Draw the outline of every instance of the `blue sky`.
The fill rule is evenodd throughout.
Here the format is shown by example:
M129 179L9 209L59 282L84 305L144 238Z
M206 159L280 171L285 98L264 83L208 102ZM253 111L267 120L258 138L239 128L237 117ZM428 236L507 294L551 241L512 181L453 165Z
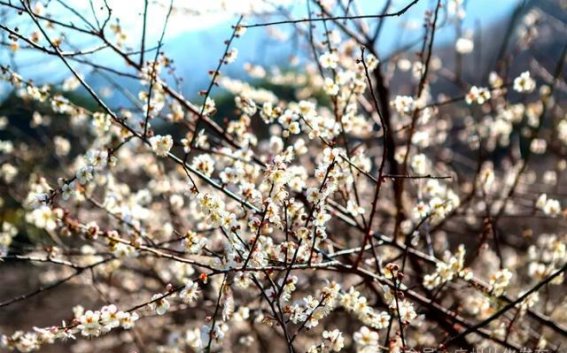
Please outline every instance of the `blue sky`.
M236 22L237 12L246 12L251 5L259 3L252 0L210 0L206 1L184 0L175 0L175 4L188 12L179 11L172 16L166 33L164 51L174 59L181 75L185 77L187 91L197 91L207 79L207 71L215 65L224 50L224 40L230 36L232 24ZM229 73L236 74L245 62L259 63L273 65L287 63L293 47L291 42L278 42L270 39L264 28L248 29L244 37L235 43L239 51L239 58L232 66ZM387 19L378 45L381 52L386 53L413 38L419 38L423 33L420 27L425 10L433 8L437 0L421 0L401 17ZM506 20L512 10L522 0L464 0L466 15L462 23L465 29L485 28L498 21ZM43 54L22 50L16 55L16 60L20 65L20 73L27 77L40 81L44 79L64 79L68 75L56 57L46 61ZM120 23L130 38L131 42L137 44L141 35L143 0L108 0L115 9L114 14L120 18ZM153 5L147 47L155 45L161 33L161 25L167 11L166 7ZM288 10L292 18L305 18L307 12L306 1L276 0L277 5ZM370 14L379 13L385 0L363 0L358 2L361 13ZM453 28L447 28L437 34L436 44L440 45L455 39L455 32ZM121 60L116 56L100 53L95 59L118 68L122 65ZM282 19L281 15L267 18L247 18L246 23L252 23ZM87 8L80 8L85 5L85 0L69 0L82 13L90 13ZM392 0L392 12L403 7L411 0ZM0 49L0 61L4 64L8 63L8 49ZM19 16L17 25L24 31L32 26ZM208 13L203 16L194 16L189 12L193 9L203 9ZM293 27L288 25L277 29L289 34ZM57 14L52 12L54 17L66 18L63 12Z

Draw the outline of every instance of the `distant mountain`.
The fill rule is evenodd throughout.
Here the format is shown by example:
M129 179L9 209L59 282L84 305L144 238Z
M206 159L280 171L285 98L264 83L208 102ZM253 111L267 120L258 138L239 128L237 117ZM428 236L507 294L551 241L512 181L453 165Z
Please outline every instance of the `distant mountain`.
M214 69L225 48L224 40L230 37L233 20L204 30L188 32L166 39L163 50L174 60L178 76L183 78L181 90L189 99L196 97L198 91L207 87L209 80L208 71ZM299 59L308 59L309 51L304 38L298 38L297 33L292 33L294 26L284 25L276 28L289 38L284 41L273 40L264 27L250 29L233 44L239 50L237 62L224 68L222 73L235 77L241 77L243 73L242 65L246 62L271 66L287 67L291 55L298 55ZM386 20L378 45L381 52L385 54L421 37L423 33L420 26L425 10L434 5L433 1L421 0L404 15ZM467 16L464 21L464 28L472 29L480 25L486 34L482 41L491 45L492 39L490 32L485 30L495 22L505 22L509 16L511 9L522 0L476 0L467 2ZM62 80L70 75L56 57L46 61L44 56L27 52L26 56L27 66L23 67L22 74L34 78L36 82ZM128 101L111 86L117 86L121 90L138 91L141 85L135 80L116 76L112 77L112 84L99 73L87 75L87 80L96 90L114 93L104 98L113 106L129 106ZM442 47L455 40L455 32L450 24L436 35L436 47ZM97 62L106 63L120 70L126 69L118 56L102 53L93 56ZM383 2L369 1L361 1L360 12L368 14L379 13ZM295 18L306 18L306 6L294 5L289 16ZM407 4L407 0L393 0L392 11L401 8ZM247 18L246 23L265 22L269 18ZM541 0L536 2L547 3L552 6L553 1ZM322 25L318 23L316 30L320 34ZM283 17L272 17L268 20L279 20ZM551 10L562 16L566 14Z

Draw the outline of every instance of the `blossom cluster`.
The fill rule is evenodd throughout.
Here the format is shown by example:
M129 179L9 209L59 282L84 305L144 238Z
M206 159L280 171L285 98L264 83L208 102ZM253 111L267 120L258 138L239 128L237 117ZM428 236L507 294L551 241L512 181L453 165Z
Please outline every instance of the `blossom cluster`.
M136 312L127 312L121 311L114 305L112 304L95 311L90 310L86 310L82 307L78 306L73 309L75 316L71 323L67 324L64 321L61 326L56 326L41 328L35 327L33 331L28 332L16 331L10 336L1 335L0 340L1 346L8 349L16 349L21 352L29 352L40 350L43 345L48 344L52 344L58 340L65 340L74 339L77 334L87 337L97 337L114 329L121 328L125 330L132 329L139 317Z

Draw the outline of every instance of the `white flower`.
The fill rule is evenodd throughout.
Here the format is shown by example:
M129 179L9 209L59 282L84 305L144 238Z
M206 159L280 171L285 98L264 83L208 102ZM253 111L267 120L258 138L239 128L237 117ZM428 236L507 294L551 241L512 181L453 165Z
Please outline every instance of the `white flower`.
M318 188L309 188L307 191L307 199L310 203L315 204L319 202L323 197L320 192Z
M121 325L123 329L130 329L134 327L134 323L139 319L139 315L135 312L130 313L124 312L120 315L120 325Z
M562 210L561 205L559 201L554 199L549 199L546 194L541 194L538 198L535 206L546 214L552 217L556 217L560 215Z
M200 252L202 248L206 245L207 241L206 238L205 238L198 234L194 232L188 231L183 241L183 244L185 248L188 252L192 254L196 254Z
M541 209L543 209L545 206L547 202L547 194L541 194L538 198L536 202L536 208Z
M178 194L174 194L169 197L169 202L171 206L174 210L179 210L183 207L184 203L184 201L183 196L182 196Z
M101 309L100 314L100 322L103 326L103 331L107 332L112 329L120 326L120 313L115 305L111 304L112 305L105 306Z
M126 244L118 242L114 243L111 249L114 256L118 258L122 258L133 257L137 256L137 252L135 248L133 246Z
M296 121L295 121L289 124L288 131L292 134L296 135L300 133L301 132L299 123Z
M74 75L64 80L62 87L63 91L72 91L78 88L81 84L79 80Z
M366 58L366 64L367 68L370 72L374 70L378 65L379 64L379 60L372 54L368 54Z
M78 328L83 336L98 336L101 334L102 328L99 321L100 319L100 312L89 310L79 317L79 323Z
M0 153L2 153L9 154L13 152L14 147L12 141L4 141L0 140Z
M323 338L330 341L330 349L335 352L338 352L344 348L344 339L342 335L342 332L337 329L336 329L332 331L326 331L328 330L323 331L323 335L322 333Z
M467 54L471 53L474 49L474 41L469 38L462 37L456 40L455 47L456 51L461 54Z
M360 330L354 333L353 338L359 348L359 351L370 352L374 350L376 353L379 349L379 336L377 332L371 330L367 327L363 326Z
M93 124L97 133L100 135L102 135L109 130L112 124L111 121L111 117L107 114L99 112L97 112L93 114L93 118L94 118Z
M69 141L69 140L60 136L55 136L53 140L56 155L60 156L64 156L68 155L71 149L71 145Z
M514 90L521 93L529 93L533 91L535 89L536 85L535 80L532 79L529 71L525 71L517 77L514 81Z
M503 269L498 271L490 277L489 283L491 287L493 294L497 296L504 294L505 290L508 286L512 277L512 273L507 269Z
M203 112L203 114L207 115L211 115L215 113L216 111L216 106L215 102L212 98L208 97L207 97L205 101L203 108L202 106Z
M108 160L108 151L104 150L103 151L95 150L90 150L87 154L86 158L89 165L96 169L101 169L105 167L106 167Z
M329 95L332 96L336 96L339 92L339 87L332 79L327 77L328 78L325 78L323 87L325 92Z
M162 298L164 294L154 294L151 299L152 303L150 305L151 310L155 310L158 315L164 315L169 309L170 305L168 301L164 298Z
M430 210L429 205L423 202L424 201L419 201L414 207L412 214L412 216L414 219L419 221L423 219L429 214Z
M391 316L386 312L382 312L374 316L372 326L377 329L379 329L386 328L389 324Z
M410 322L417 317L417 315L414 309L413 304L406 300L402 300L399 304L399 315L401 319L405 322Z
M81 185L84 185L88 183L94 179L94 178L93 174L94 170L92 166L86 166L81 168L77 171L76 176L77 179Z
M205 175L209 177L211 176L214 171L215 162L213 158L211 158L211 156L207 154L201 154L193 159L192 166L192 167L201 172Z
M62 199L66 201L67 200L74 195L75 191L75 183L73 180L73 182L66 184L63 185L61 189L62 193Z
M554 199L548 199L545 204L542 210L547 215L549 215L553 217L557 217L561 212L561 206L559 201Z
M26 220L34 225L39 228L45 229L50 231L54 230L57 226L57 213L47 206L44 205L32 211L30 214L26 215Z
M412 96L396 96L394 100L390 103L399 114L407 114L412 113L415 107L415 102Z
M567 145L567 119L564 119L560 121L557 126L557 131L558 139L563 142L564 145Z
M173 145L173 140L171 136L170 135L160 136L162 135L157 135L155 136L154 136L149 139L152 149L158 156L163 157L167 156Z
M195 328L196 329L191 329L186 331L185 336L185 341L189 347L191 347L194 351L198 352L201 351L202 345L201 337L201 333L199 329Z
M194 282L190 280L187 280L183 289L179 294L179 296L182 300L183 302L188 303L186 304L193 303L198 298L199 294L199 287L197 282Z
M322 67L326 69L328 68L332 69L336 69L339 59L338 55L334 52L333 52L323 54L319 57L319 61Z
M474 86L473 85L467 94L466 93L465 100L467 104L477 103L478 105L482 104L491 98L491 95L489 90L485 88Z
M423 154L417 154L412 158L411 165L412 168L417 175L422 175L426 174L428 166L428 162L427 157Z
M0 130L4 130L8 124L9 122L8 117L7 117L3 115L1 116L0 117Z
M0 176L9 184L14 180L18 173L18 169L11 164L7 163L4 163L0 168Z
M7 254L9 247L12 242L13 237L15 237L18 232L17 228L13 225L12 224L7 222L3 222L2 227L0 233L0 256L4 256Z
M240 109L245 114L251 116L255 114L257 110L257 107L255 103L251 98L241 96L237 96L236 95L235 100L236 107Z

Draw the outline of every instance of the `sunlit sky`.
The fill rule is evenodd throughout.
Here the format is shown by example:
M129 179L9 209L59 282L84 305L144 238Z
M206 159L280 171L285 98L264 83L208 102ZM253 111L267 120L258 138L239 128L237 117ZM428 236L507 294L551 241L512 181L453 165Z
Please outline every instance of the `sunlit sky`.
M254 17L253 14L279 13L276 9L281 6L294 19L306 18L307 12L306 0L173 0L175 11L169 19L163 48L170 57L183 64L178 65L183 74L191 74L187 84L195 90L200 84L198 80L207 78L206 73L224 50L224 41L231 33L231 26L240 14L245 14L245 23L253 23L285 19L280 15ZM292 46L289 42L264 45L269 41L264 28L253 28L236 44L239 51L238 62L230 70L241 67L244 62L273 65L286 61ZM438 0L421 0L403 16L389 19L386 23L378 46L382 53L386 53L421 34L420 28L425 10L432 8ZM465 30L506 20L512 9L522 0L464 0L467 13L463 23ZM117 19L129 38L127 42L134 50L139 46L143 25L144 0L106 0L113 10L112 23ZM68 74L56 58L46 61L43 54L28 50L17 52L20 73L37 80L47 77L51 80L64 79ZM147 47L155 46L160 36L169 7L169 0L150 0L147 33ZM93 0L94 5L92 10L88 0L62 0L87 20L94 22L94 12L101 21L107 13L102 0ZM49 4L49 14L64 21L80 23L78 17L54 1ZM360 13L369 14L380 13L385 0L360 0L355 2ZM448 28L436 37L437 46L454 39L455 31ZM101 52L97 60L102 59L108 65L122 65L120 58ZM71 33L67 36L73 43L87 47L97 46L95 42L85 41ZM33 30L33 24L25 16L15 19L21 28ZM391 12L406 6L411 0L392 0ZM0 51L0 62L7 62L8 50ZM284 26L276 29L290 31L294 27ZM53 78L54 72L61 73L61 77ZM408 27L416 28L412 34Z
M166 37L172 37L187 32L213 27L228 21L241 14L245 15L253 13L272 11L278 6L287 6L294 0L276 0L268 2L253 0L173 0L173 6L175 10L168 23ZM140 32L143 22L144 0L108 0L107 2L113 10L113 17L120 18L121 25L130 33ZM149 2L148 10L150 21L147 20L149 40L157 40L161 34L163 24L168 12L170 0L154 0ZM89 2L85 0L66 0L75 8L84 13L92 14ZM94 0L97 9L104 3L100 0Z
M179 9L171 16L166 33L166 38L177 36L184 33L214 27L232 20L240 14L248 15L253 13L268 12L272 11L279 6L290 9L292 14L297 18L303 18L306 13L306 0L274 0L270 1L246 0L173 0L174 8ZM485 22L497 19L503 15L519 2L519 0L464 0L468 15L465 19L465 26L479 19ZM113 17L120 18L121 25L130 33L140 32L143 21L144 0L108 0L108 3L113 10ZM160 35L169 5L169 0L154 0L149 3L150 22L148 20L148 40L156 40ZM377 13L383 5L383 1L369 0L357 1L362 13ZM420 0L411 12L416 15L415 21L421 21L423 11L432 4L432 0ZM84 14L93 14L87 0L69 0L68 3ZM392 12L408 4L410 0L393 0L392 5ZM102 5L102 0L94 0L95 6Z

